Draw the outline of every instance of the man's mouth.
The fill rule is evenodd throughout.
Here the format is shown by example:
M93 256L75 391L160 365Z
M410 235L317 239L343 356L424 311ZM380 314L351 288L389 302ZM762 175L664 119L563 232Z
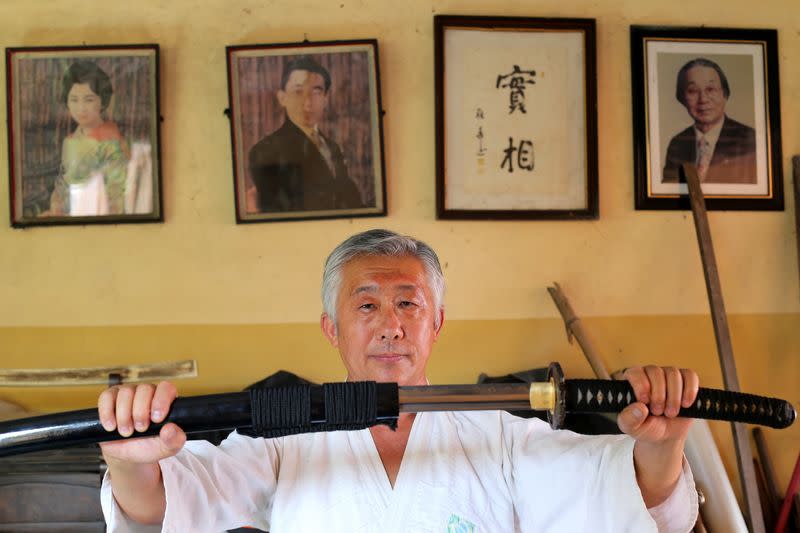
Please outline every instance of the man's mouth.
M379 362L386 363L390 363L397 362L403 359L405 356L401 354L391 353L380 354L370 355L369 357Z

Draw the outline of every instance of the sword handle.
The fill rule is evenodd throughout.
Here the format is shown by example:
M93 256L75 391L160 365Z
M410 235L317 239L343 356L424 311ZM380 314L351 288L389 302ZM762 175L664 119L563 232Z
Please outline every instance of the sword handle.
M779 429L789 427L796 419L796 412L792 405L785 400L738 392L706 388L700 388L694 404L690 407L680 409L678 416L696 418L757 424ZM632 386L626 381L617 381L590 379L570 379L564 381L563 392L565 402L564 406L567 413L618 413L630 404L636 401Z

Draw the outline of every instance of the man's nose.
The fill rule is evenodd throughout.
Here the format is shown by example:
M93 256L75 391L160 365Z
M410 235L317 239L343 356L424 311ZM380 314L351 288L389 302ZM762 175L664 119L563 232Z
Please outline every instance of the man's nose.
M399 340L404 336L402 324L397 314L395 309L391 308L381 313L381 321L379 329L380 340Z

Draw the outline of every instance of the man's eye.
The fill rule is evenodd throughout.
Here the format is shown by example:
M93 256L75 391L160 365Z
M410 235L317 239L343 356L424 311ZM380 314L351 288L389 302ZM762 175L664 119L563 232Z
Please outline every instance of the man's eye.
M399 307L412 307L417 305L413 302L409 301L401 301L399 305L401 306Z
M359 308L360 309L370 310L375 308L375 305L371 303L367 303L360 305Z

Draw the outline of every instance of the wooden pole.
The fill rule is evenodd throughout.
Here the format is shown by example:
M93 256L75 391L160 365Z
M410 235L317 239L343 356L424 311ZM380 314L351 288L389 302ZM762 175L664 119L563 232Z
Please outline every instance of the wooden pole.
M798 261L799 273L800 271L800 155L792 157L793 169L794 193L794 203L796 227Z
M693 164L683 163L682 173L688 186L691 207L701 256L717 346L725 389L732 391L741 391L736 369L719 276L704 199L696 169ZM765 533L765 528L749 436L745 425L740 423L732 423L732 429L738 466L750 526L752 533Z

